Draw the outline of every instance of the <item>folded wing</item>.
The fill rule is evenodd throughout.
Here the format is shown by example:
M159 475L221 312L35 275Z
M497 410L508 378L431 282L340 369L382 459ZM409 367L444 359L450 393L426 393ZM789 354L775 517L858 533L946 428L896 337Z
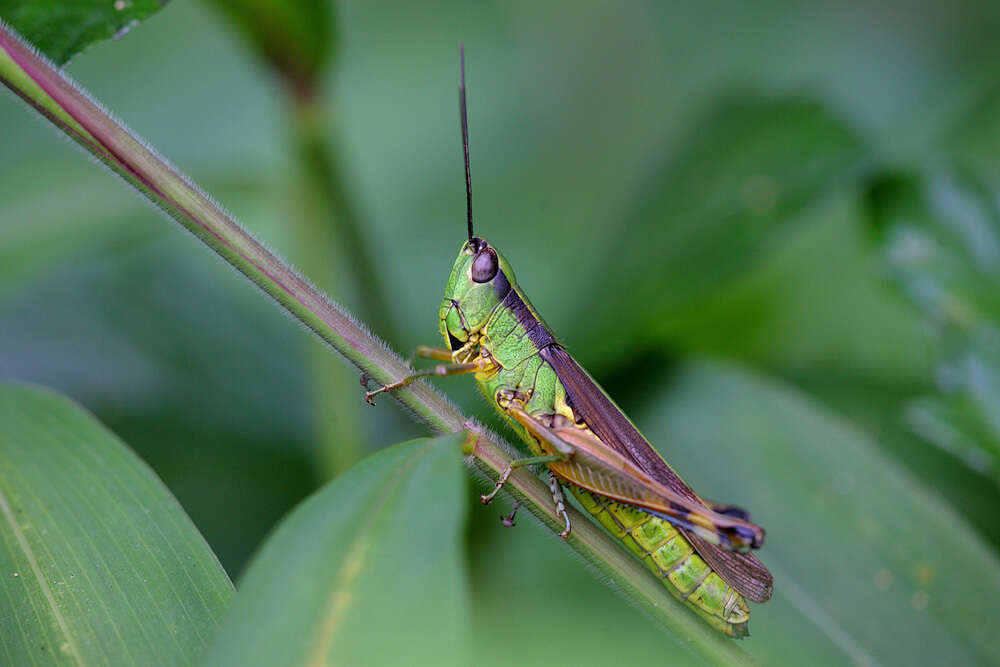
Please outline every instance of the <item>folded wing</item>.
M551 345L540 351L540 355L550 364L565 387L571 406L603 443L632 462L653 479L678 495L708 507L706 503L691 490L652 447L631 422L589 375L567 352L557 345ZM773 577L760 561L751 554L726 550L694 534L689 529L679 528L699 554L720 576L749 600L760 603L765 602L771 597L773 589Z

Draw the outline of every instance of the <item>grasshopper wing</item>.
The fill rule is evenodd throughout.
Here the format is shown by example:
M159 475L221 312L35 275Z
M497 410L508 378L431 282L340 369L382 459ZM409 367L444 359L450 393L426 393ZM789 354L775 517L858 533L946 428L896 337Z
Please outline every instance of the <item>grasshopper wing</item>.
M724 545L731 550L760 544L763 539L763 530L749 522L745 517L718 513L698 501L682 496L660 484L638 468L633 462L607 446L590 431L583 431L575 427L559 427L550 429L538 422L532 423L532 417L523 411L511 410L513 416L535 436L552 443L555 450L570 446L574 451L571 459L549 463L548 468L563 480L602 496L644 509L715 544Z
M566 389L572 408L605 444L634 463L649 476L677 494L705 505L704 501L696 495L653 448L621 410L579 364L559 345L550 345L539 352L542 358L550 364ZM681 528L692 545L711 567L725 580L751 601L762 603L770 599L773 589L773 577L763 564L752 554L729 551L719 547Z

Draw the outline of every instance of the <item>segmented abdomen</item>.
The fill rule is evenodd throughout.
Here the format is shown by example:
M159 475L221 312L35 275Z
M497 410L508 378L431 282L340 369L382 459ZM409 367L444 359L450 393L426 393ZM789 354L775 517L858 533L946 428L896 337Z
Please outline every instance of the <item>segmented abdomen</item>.
M622 504L572 485L567 485L583 507L644 562L675 596L684 602L714 627L734 637L745 637L748 633L749 608L744 598L712 570L674 526L663 520L629 505Z

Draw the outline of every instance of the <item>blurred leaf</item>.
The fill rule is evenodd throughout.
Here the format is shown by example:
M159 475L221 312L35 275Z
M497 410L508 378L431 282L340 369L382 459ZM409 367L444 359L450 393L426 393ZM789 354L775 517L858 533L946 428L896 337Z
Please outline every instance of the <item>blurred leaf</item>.
M167 0L0 0L0 18L10 24L24 37L58 65L62 65L95 42L112 38L120 38L140 21L155 13L166 4Z
M329 0L207 0L225 14L264 60L293 86L305 91L311 89L336 46L336 32L334 28L334 12Z
M974 104L970 104L968 113L958 120L942 138L941 147L955 162L977 175L987 187L994 189L1000 187L1000 84L996 84L987 94L976 99Z
M928 488L932 488L976 529L980 538L1000 552L1000 533L996 530L1000 507L1000 496L993 480L969 468L956 457L921 438L907 426L904 406L915 397L928 390L927 386L905 388L875 384L868 385L858 382L858 378L819 374L795 379L796 386L805 388L808 394L835 410L842 418L862 429L877 440L881 449L892 457L900 468L912 474Z
M757 658L777 664L875 664L965 664L997 662L1000 650L989 622L1000 610L1000 563L958 516L909 478L864 435L788 388L725 365L700 363L685 367L667 392L654 394L638 419L673 466L705 497L746 507L768 531L768 541L760 556L775 576L775 597L768 605L754 606L748 650Z
M689 132L687 141L666 164L650 173L638 207L614 231L612 261L591 315L605 327L592 328L586 341L600 349L609 348L625 333L633 333L650 344L663 345L656 323L681 318L718 290L735 282L764 257L793 226L802 209L855 180L867 157L864 142L847 126L816 103L805 101L763 101L751 99L725 102ZM620 332L623 322L634 331Z
M921 311L936 363L936 393L913 399L906 408L907 423L919 436L958 456L972 468L1000 480L1000 212L997 208L996 193L969 176L944 171L925 176L887 175L874 182L867 192L872 224L883 253L888 277Z
M209 547L163 484L123 443L75 404L49 391L21 385L0 385L0 512L3 516L0 556L0 581L8 604L0 618L0 641L7 664L20 664L187 664L201 654L232 594L232 586Z
M208 655L207 664L231 665L366 664L465 665L470 663L462 648L468 634L464 567L460 550L465 489L460 450L462 435L410 441L372 455L304 502L277 528L250 566L240 586L241 592Z
M187 257L196 241L177 234L159 220L145 221L132 215L120 228L123 233L99 235L105 248L87 248L67 256L67 265L0 297L0 365L3 375L48 385L75 396L124 439L150 464L182 503L230 572L238 573L274 522L317 485L309 434L312 417L306 408L299 341L306 338L268 302L259 298L237 274L197 253ZM157 238L147 226L158 225L167 238ZM141 244L134 238L145 229L152 238Z
M669 341L677 352L720 355L742 359L794 378L835 375L839 378L906 388L930 384L931 370L918 312L886 286L877 257L873 257L861 221L864 215L855 195L835 195L795 216L791 227L769 255L731 284L682 313L650 324L648 337L661 344ZM630 381L623 376L624 390ZM616 367L615 376L623 375Z

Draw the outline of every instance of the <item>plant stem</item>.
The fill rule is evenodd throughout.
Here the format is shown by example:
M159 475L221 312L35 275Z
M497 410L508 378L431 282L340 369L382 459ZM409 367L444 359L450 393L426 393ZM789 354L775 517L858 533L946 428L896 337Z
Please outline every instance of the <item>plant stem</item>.
M17 95L235 267L329 345L375 381L387 384L411 372L403 360L266 248L194 184L107 113L100 105L25 43L4 24L0 23L0 80ZM567 507L574 529L567 543L597 569L601 576L674 634L700 658L710 663L739 664L750 662L749 656L735 643L714 631L683 606L645 567L596 524L571 507ZM393 393L394 398L437 433L471 430L477 436L471 463L490 479L495 479L511 459L511 447L462 415L444 396L421 381ZM520 467L504 486L520 503L552 529L561 528L547 485L529 470ZM359 385L357 400L362 400Z

